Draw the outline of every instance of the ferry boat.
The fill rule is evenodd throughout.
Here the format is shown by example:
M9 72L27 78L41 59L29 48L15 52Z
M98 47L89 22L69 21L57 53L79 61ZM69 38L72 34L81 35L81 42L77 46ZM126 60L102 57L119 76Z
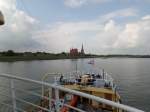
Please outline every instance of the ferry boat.
M79 72L74 72L69 74L71 75L65 74L63 74L55 79L55 83L60 86L62 86L69 89L79 91L88 94L106 99L114 102L119 103L121 102L121 99L117 91L116 90L116 86L113 81L112 77L102 70L101 72L93 72L89 73L83 72L85 73ZM59 93L60 95L60 99L65 103L70 105L71 106L76 107L85 111L90 112L99 112L103 111L110 112L122 112L122 111L118 109L108 105L97 102L93 100L76 95L63 92L60 91ZM70 109L66 107L63 107L59 110L62 112L72 112L72 109ZM54 91L52 91L52 94L54 94Z
M54 73L48 74L44 75L44 78L47 78L47 76L52 76L52 74L53 74L54 80L54 84L56 88L56 86L65 88L66 91L63 89L58 90L54 88L50 90L47 90L50 92L49 95L44 91L46 90L42 89L42 94L51 98L54 102L50 102L52 106L51 105L51 110L55 111L56 109L60 112L108 112L125 112L124 110L131 112L143 112L143 111L121 104L121 98L117 91L117 87L114 83L113 78L107 73L103 70L88 72L82 72L74 71L76 72L67 73L61 74L63 73L55 74L54 76Z

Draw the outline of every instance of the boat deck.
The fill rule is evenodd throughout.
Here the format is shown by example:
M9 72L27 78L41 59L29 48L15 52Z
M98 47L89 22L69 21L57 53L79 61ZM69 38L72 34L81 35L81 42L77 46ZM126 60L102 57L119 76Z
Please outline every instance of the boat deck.
M73 84L75 85L64 85L65 88L67 88L75 90L84 90L94 92L101 92L110 94L114 94L114 91L110 90L112 89L106 88L101 88L95 87L85 86L77 85Z

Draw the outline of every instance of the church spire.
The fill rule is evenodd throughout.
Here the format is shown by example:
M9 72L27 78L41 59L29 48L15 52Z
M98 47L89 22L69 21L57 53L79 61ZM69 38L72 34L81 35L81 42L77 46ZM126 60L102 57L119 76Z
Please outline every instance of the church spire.
M82 43L81 54L84 55L84 50L83 45Z

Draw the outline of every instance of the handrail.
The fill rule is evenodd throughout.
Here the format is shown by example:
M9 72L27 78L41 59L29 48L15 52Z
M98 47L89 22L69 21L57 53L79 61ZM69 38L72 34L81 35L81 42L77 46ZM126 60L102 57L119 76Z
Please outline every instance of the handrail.
M13 79L27 82L34 83L41 85L43 85L53 88L66 92L76 95L77 95L90 99L94 100L98 102L103 103L107 105L113 106L114 107L119 108L126 111L131 112L144 112L144 111L128 106L122 104L116 103L112 101L107 100L99 97L84 93L77 91L62 87L63 86L59 86L55 84L51 84L44 82L39 81L26 78L16 76L7 74L0 74L0 77L4 77L9 79Z
M32 103L19 98L16 98L17 101L26 103L27 104L31 105L38 108L42 110L49 111L49 110L45 108Z
M13 108L13 106L9 104L3 103L5 102L0 102L1 105L4 105L8 107L9 108ZM19 108L16 108L16 110L18 110L22 112L28 112L24 110Z
M32 105L34 107L40 108L41 110L50 111L47 109L42 107L27 101L19 98L16 98L17 101L26 103L27 104ZM6 105L12 108L13 108L13 105L7 104L3 102L0 102L0 104ZM12 97L4 94L2 94L0 93L1 96L4 96L10 98ZM25 110L17 108L14 109L19 110L23 110L23 112L25 111ZM47 97L46 98L48 101Z
M68 107L77 111L82 112L87 112L80 109L74 107L67 104L64 104L64 106Z

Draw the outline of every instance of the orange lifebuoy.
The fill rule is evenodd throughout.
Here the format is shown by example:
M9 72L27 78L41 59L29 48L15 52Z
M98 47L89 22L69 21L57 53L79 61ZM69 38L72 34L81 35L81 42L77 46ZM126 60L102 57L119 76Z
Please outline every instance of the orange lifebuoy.
M69 104L71 106L76 106L78 100L78 96L74 95ZM68 111L68 107L64 106L61 110L61 112L67 112Z

